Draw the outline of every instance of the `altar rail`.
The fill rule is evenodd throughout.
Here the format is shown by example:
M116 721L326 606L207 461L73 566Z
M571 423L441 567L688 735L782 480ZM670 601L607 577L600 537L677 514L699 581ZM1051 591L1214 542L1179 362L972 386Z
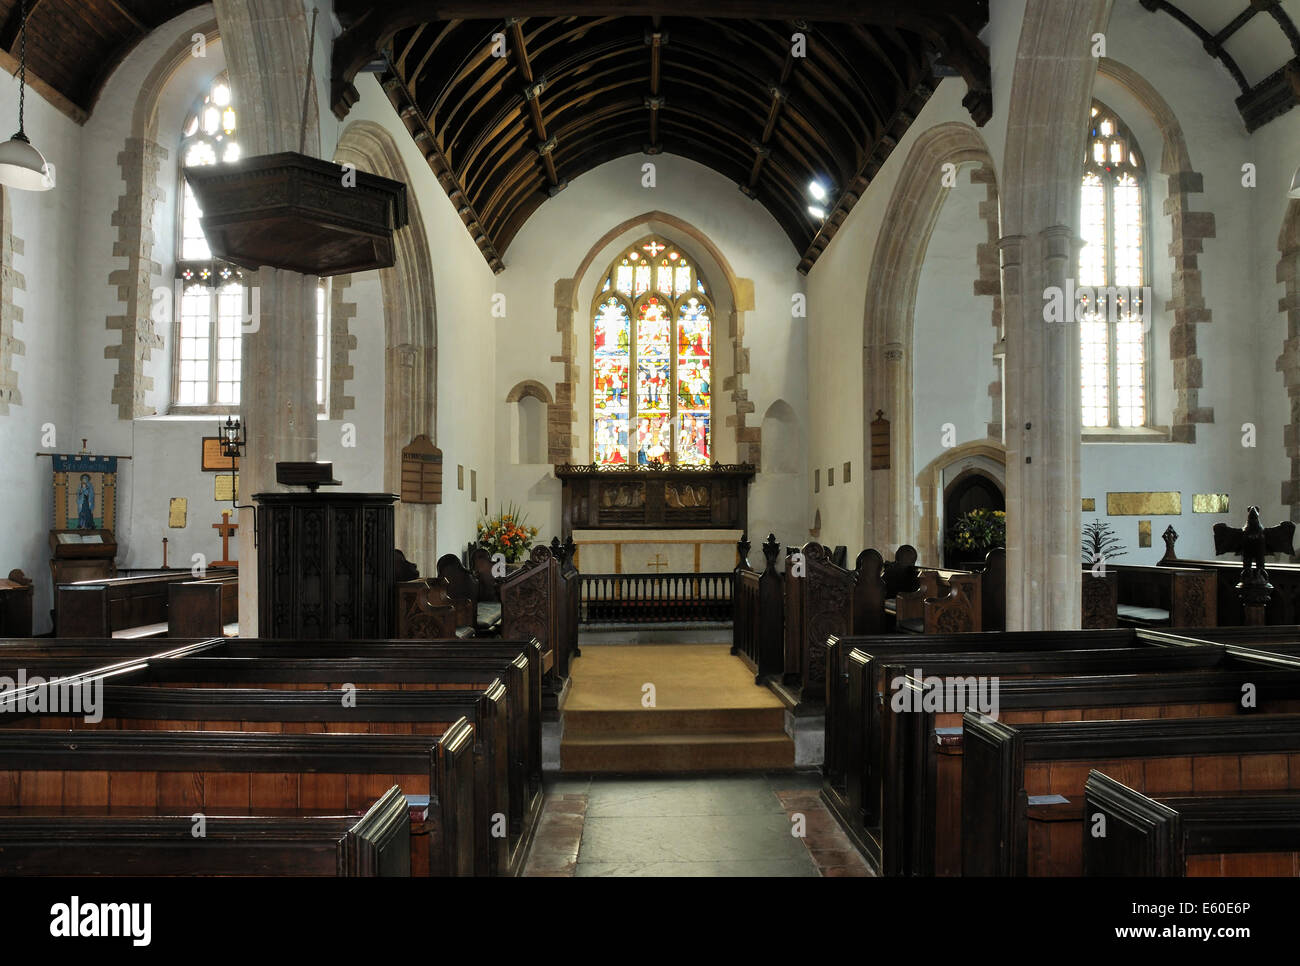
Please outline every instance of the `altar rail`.
M723 622L732 620L733 576L732 572L714 573L617 574L581 574L581 623Z

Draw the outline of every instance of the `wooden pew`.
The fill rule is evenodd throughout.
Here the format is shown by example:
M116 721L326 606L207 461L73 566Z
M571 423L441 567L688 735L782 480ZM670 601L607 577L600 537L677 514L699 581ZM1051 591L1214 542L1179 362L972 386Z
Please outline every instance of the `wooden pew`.
M507 576L500 584L502 614L500 632L503 637L515 640L534 639L541 645L543 666L546 672L544 691L544 712L548 720L558 720L559 699L568 682L570 656L566 640L561 632L561 592L559 564L545 545L533 546L528 561Z
M743 549L736 571L734 597L732 653L740 657L755 675L756 684L767 678L781 675L784 667L783 640L784 614L783 581L776 565L781 546L772 533L761 547L764 557L764 567L760 573L751 569L747 557L748 542L742 542Z
M1210 572L1196 569L1153 566L1115 565L1108 564L1107 569L1117 573L1117 619L1121 626L1138 626L1216 627L1218 622L1215 576Z
M962 708L926 711L921 704L925 689L905 664L889 664L884 671L892 680L903 679L904 705L916 710L882 716L883 763L882 839L887 856L892 848L900 863L886 862L892 874L959 875L961 870ZM1008 724L1127 718L1231 717L1240 713L1243 685L1250 682L1257 690L1253 713L1300 713L1300 661L1288 670L1268 670L1227 655L1221 668L1211 671L1135 674L1122 667L1117 674L998 680L998 720ZM963 662L929 661L923 673L962 682L974 668Z
M432 577L400 582L396 583L397 607L394 624L398 638L410 640L468 639L475 636L475 628L470 624L460 624L464 608L454 598L449 581L444 577Z
M796 692L800 707L815 708L825 705L827 684L826 641L830 636L851 634L852 629L855 574L832 563L826 547L811 541L801 549L802 573L796 565L797 558L793 553L787 556L783 578L784 624L784 684Z
M962 778L962 867L964 875L1081 875L1085 822L1083 799L1086 777L1094 768L1151 797L1206 792L1300 791L1300 776L1286 766L1300 751L1300 715L1251 715L1232 718L1203 718L1069 722L1009 725L970 711L965 715Z
M1215 575L1216 616L1219 626L1237 626L1245 624L1245 616L1236 588L1241 572L1241 562L1227 559L1186 559L1177 557L1174 548L1177 538L1176 532L1171 538L1166 536L1166 554L1156 565L1163 567L1186 568L1208 571ZM1283 562L1267 562L1266 569L1274 589L1265 613L1265 623L1270 626L1300 624L1300 563Z
M578 643L581 611L581 575L572 558L577 548L570 537L563 543L555 536L550 545L550 550L557 563L558 597L558 634L563 646L566 674L568 662L581 655Z
M982 575L976 572L931 568L922 568L918 574L919 586L917 590L900 592L897 596L895 613L897 630L912 633L934 634L968 633L982 631Z
M474 803L477 820L474 829L474 869L480 876L522 871L510 869L509 836L492 836L491 815L511 815L505 688L498 678L484 688L437 691L354 690L345 704L337 690L256 689L257 681L240 681L253 687L235 689L219 687L175 688L106 684L96 721L82 715L17 713L0 716L0 725L57 730L224 731L282 733L415 734L439 736L464 718L474 726L475 746ZM108 680L129 680L133 675L115 675Z
M828 666L841 687L827 690L830 702L826 711L826 745L822 797L868 860L879 864L883 760L882 728L883 700L890 687L883 670L885 661L924 662L923 668L943 659L983 665L986 674L1050 673L1054 668L1065 674L1107 673L1120 668L1132 671L1189 670L1219 666L1226 658L1226 650L1214 644L1191 645L1164 633L1111 630L1084 632L1028 632L839 638L828 640Z
M332 814L309 809L260 810L252 808L219 808L204 815L203 836L195 838L193 812L175 807L87 809L87 814L72 814L62 806L45 809L37 807L0 808L0 875L45 876L409 876L411 861L409 804L399 786L393 786L360 816L337 812Z
M222 809L314 809L346 814L361 812L386 793L395 781L407 797L429 796L423 819L411 820L410 861L412 874L457 875L473 874L473 725L462 719L437 739L422 735L284 734L182 731L80 731L71 735L54 731L0 728L0 809L54 808L96 810L122 807L220 814Z
M1083 872L1089 876L1195 877L1200 876L1300 876L1300 794L1262 791L1223 795L1149 797L1095 769L1091 771L1084 786L1084 813L1089 823L1103 816L1105 835L1086 834L1083 839Z
M208 638L238 635L238 576L230 576L168 584L167 636L173 638Z
M85 581L57 585L55 597L55 630L58 637L158 637L167 634L169 584L195 580L189 569L165 573ZM238 576L233 568L212 568L206 573L208 578Z

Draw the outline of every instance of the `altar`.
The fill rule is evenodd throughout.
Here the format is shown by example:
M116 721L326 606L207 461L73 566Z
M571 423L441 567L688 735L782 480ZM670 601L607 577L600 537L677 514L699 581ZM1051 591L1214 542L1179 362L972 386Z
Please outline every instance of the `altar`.
M739 529L608 530L574 529L572 535L576 550L573 562L585 574L663 574L722 573L732 571L737 564L737 544L744 532Z

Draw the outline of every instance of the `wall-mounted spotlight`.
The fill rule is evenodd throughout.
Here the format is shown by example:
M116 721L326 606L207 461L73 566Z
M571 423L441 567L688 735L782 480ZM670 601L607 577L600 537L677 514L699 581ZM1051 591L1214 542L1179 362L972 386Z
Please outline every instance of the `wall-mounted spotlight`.
M810 182L808 190L812 197L817 201L825 201L828 196L827 188L817 180L815 179Z
M822 208L811 204L807 209L810 215L817 219L824 220L826 216L826 211Z

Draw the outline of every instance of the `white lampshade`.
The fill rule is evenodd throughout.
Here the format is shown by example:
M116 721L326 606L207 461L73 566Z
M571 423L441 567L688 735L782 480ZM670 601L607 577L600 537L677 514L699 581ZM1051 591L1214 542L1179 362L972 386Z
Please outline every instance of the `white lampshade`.
M38 191L50 190L53 186L53 182L48 173L45 159L23 134L19 133L0 145L0 184L23 190Z

